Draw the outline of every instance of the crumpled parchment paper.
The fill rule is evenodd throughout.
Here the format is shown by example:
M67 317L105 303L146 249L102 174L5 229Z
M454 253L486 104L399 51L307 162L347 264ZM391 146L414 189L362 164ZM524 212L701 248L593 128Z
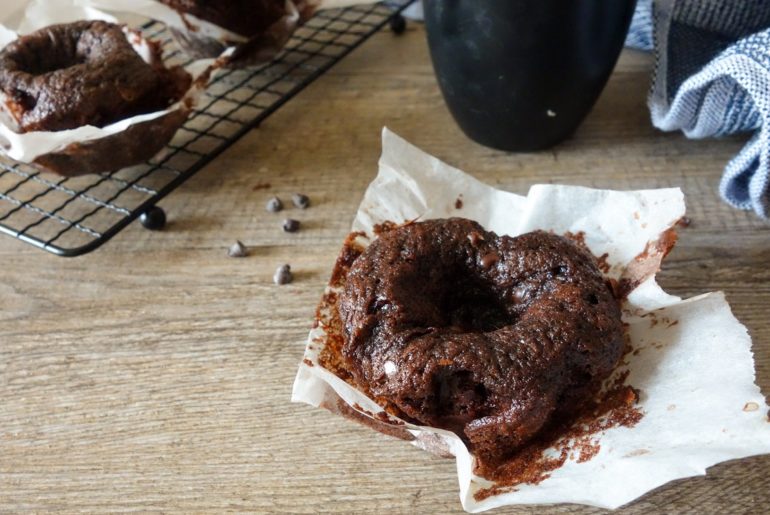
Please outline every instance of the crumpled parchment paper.
M489 230L513 236L537 229L584 235L585 243L597 257L606 254L607 276L634 286L623 308L633 351L626 354L622 368L628 371L627 383L640 391L639 406L644 415L634 427L613 427L593 436L599 450L593 458L583 462L571 458L539 484L523 484L479 500L473 495L491 486L490 482L473 474L473 458L461 440L448 431L401 422L318 362L327 339L326 328L321 323L310 332L304 357L294 383L292 399L358 419L382 432L410 440L413 444L441 455L455 455L462 505L468 512L479 512L503 505L577 503L607 508L618 507L663 484L679 478L705 474L707 468L719 462L770 452L770 426L765 399L755 384L751 340L745 327L733 316L722 292L709 293L685 300L666 294L655 282L654 273L668 249L656 250L685 212L683 193L678 189L621 192L555 185L534 185L526 197L498 190L428 155L385 129L379 174L369 187L353 222L353 231L363 231L371 240L374 224L459 216L473 219Z

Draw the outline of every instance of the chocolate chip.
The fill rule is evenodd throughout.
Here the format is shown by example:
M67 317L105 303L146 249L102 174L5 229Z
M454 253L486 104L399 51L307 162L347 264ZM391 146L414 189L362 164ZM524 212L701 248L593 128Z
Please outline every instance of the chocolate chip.
M228 252L228 256L234 258L240 258L248 256L248 250L244 244L240 241L236 241L233 245L229 247Z
M292 197L292 201L294 205L298 208L303 209L307 209L310 204L310 200L308 196L300 193L295 193Z
M279 267L276 271L273 277L275 284L282 285L287 284L292 282L293 278L293 274L291 273L291 269L290 265L286 264Z
M481 265L486 269L491 267L498 262L499 262L500 258L498 254L494 252L490 252L481 257Z
M283 208L283 204L281 200L277 197L273 197L266 203L266 210L269 212L280 212Z
M283 223L283 231L291 233L298 231L300 227L300 221L293 219L285 219Z

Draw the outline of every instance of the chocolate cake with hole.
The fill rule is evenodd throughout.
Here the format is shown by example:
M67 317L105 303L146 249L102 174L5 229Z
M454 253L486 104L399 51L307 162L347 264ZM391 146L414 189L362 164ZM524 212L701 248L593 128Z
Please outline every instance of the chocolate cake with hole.
M355 261L347 275L338 308L343 324L343 356L356 382L374 397L385 401L413 423L450 430L462 438L484 468L494 468L535 437L549 422L575 413L594 394L616 366L623 352L623 329L619 304L595 263L594 258L566 238L538 231L516 237L498 236L470 220L457 218L411 223L381 234Z
M183 98L190 87L193 78L180 67L166 68L160 58L160 45L149 43L143 46L149 53L148 61L140 55L133 44L142 42L140 36L117 25L102 21L81 21L67 24L53 25L21 37L0 50L0 92L3 96L1 107L16 132L22 133L42 131L55 132L87 126L103 127L139 115L165 110ZM38 157L34 164L44 169L64 175L75 175L115 170L142 162L156 154L171 138L187 117L188 110L180 109L107 137L71 145L59 151Z

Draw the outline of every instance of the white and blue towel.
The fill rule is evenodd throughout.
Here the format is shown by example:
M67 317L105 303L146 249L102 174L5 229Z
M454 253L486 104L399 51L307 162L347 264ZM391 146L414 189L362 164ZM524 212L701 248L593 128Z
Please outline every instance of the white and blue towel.
M720 193L726 202L740 209L753 209L760 217L769 218L770 211L770 0L639 0L627 41L628 46L656 51L656 69L649 103L654 125L665 131L681 130L690 138L716 137L747 131L755 133L742 151L727 164L720 186Z

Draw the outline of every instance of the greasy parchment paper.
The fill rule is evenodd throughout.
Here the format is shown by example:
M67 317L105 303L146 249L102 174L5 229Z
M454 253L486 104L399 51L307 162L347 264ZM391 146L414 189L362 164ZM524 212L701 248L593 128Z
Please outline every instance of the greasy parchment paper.
M120 133L134 125L156 119L178 110L188 110L195 106L208 82L198 79L210 71L215 60L201 60L192 63L184 69L194 77L191 88L181 100L164 110L131 117L101 128L89 125L70 130L56 131L38 131L23 133L17 133L9 121L0 116L0 151L16 161L30 163L40 156L62 150L73 144L96 140ZM12 10L0 12L0 50L23 34L29 33L52 24L97 19L118 23L122 21L108 14L88 6L79 5L76 0L33 0L23 2L23 12ZM141 56L149 63L150 55L146 41L139 39L136 33L132 32L126 35Z
M616 427L594 436L600 448L595 457L580 464L572 458L538 485L522 484L511 491L476 501L474 493L493 484L473 474L473 459L461 439L447 431L404 423L384 413L381 407L319 364L319 353L325 342L326 332L322 325L313 329L294 384L292 400L369 420L369 425L385 433L411 438L413 444L437 453L455 455L462 503L466 511L477 512L504 505L529 504L578 503L614 509L673 479L705 474L706 468L723 461L770 452L770 427L767 404L754 381L754 364L748 331L735 319L722 293L710 293L685 300L666 294L656 283L653 274L630 294L623 310L634 352L627 355L628 384L639 390L643 418L634 428ZM680 189L623 192L554 185L534 185L526 197L492 188L428 155L385 129L379 175L370 185L353 222L353 231L363 231L372 239L374 223L460 216L473 219L489 230L513 236L537 229L585 234L585 243L597 257L607 253L608 275L618 279L634 273L637 256L655 254L649 250L686 212ZM461 197L462 209L454 204Z

